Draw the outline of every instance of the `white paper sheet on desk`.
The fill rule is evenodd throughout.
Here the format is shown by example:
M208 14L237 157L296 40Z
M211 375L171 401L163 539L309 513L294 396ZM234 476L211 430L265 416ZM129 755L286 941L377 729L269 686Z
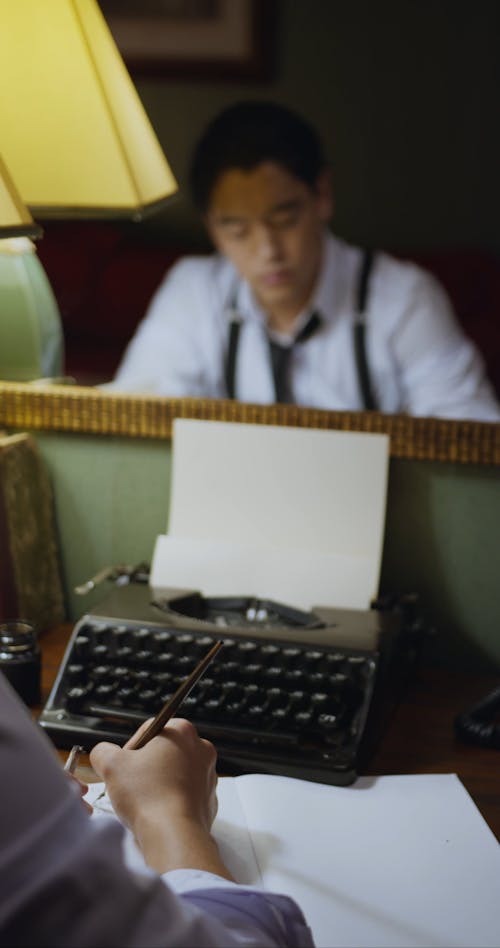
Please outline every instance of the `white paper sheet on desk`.
M223 860L238 882L290 895L299 903L311 927L317 948L470 948L500 945L500 847L460 781L452 774L361 777L350 787L332 787L284 777L256 774L218 780L219 811L213 829ZM129 839L125 854L132 865L141 865L142 858ZM94 799L102 785L90 789L88 798Z
M153 559L151 581L152 588L167 587L195 588L207 595L251 595L282 600L300 608L323 605L366 609L378 589L385 516L389 440L386 435L175 419L174 443L168 539L158 541Z

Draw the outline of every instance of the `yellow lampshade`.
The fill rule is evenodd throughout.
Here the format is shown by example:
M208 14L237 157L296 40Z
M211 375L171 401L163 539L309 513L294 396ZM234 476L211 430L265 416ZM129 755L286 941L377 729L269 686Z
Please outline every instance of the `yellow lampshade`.
M42 231L34 222L28 210L22 202L5 164L0 154L0 239L21 236L29 236L34 237L41 236Z
M177 190L176 182L97 3L92 0L0 0L0 111L1 147L6 163L15 173L16 183L23 200L38 217L105 216L124 215L139 218L147 211L155 209Z

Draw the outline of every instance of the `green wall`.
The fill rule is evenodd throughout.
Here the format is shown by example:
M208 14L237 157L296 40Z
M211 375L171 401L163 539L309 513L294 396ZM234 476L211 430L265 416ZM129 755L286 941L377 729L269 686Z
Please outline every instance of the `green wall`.
M391 460L381 587L386 590L413 591L419 593L429 624L435 628L436 638L429 645L429 654L439 661L466 668L470 665L486 668L500 665L500 602L499 575L500 473L499 468L399 460Z
M164 442L136 439L64 434L36 434L38 446L51 474L55 497L56 518L60 544L63 576L69 618L74 620L94 602L103 596L105 585L84 597L75 594L74 587L84 582L106 565L136 564L142 561L150 562L156 535L166 531L170 472L170 445Z
M219 109L241 98L257 97L274 98L305 113L323 134L333 166L336 195L335 230L347 239L404 251L455 246L500 250L498 168L500 164L500 125L498 117L500 5L496 0L354 0L266 0L278 12L274 78L263 81L186 80L134 76L137 88L183 190L189 153L203 126ZM164 230L181 243L203 241L202 233L187 199L183 195L157 221L142 226Z
M500 518L500 470L494 468L392 459L390 467L387 514L381 588L387 591L419 593L427 621L436 628L436 637L425 647L430 660L456 667L474 667L484 670L500 667L500 611L498 537ZM167 529L170 465L170 442L63 434L35 435L52 478L69 616L73 620L105 594L105 586L84 598L74 595L73 588L107 564L150 562L156 536Z

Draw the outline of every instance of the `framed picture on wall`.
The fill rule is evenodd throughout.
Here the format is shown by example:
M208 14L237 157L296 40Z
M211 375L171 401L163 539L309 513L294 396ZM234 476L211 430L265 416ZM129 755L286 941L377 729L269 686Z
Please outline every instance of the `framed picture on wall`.
M267 79L271 77L277 0L99 0L100 7L130 72L136 75L151 75L172 76L186 79L204 77L228 79L234 78Z

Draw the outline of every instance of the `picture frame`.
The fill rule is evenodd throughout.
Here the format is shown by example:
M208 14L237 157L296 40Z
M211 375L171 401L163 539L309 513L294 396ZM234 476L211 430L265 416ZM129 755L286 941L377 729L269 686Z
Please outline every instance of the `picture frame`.
M100 7L127 67L134 76L155 76L194 79L208 77L214 79L271 79L273 72L277 0L100 0Z

